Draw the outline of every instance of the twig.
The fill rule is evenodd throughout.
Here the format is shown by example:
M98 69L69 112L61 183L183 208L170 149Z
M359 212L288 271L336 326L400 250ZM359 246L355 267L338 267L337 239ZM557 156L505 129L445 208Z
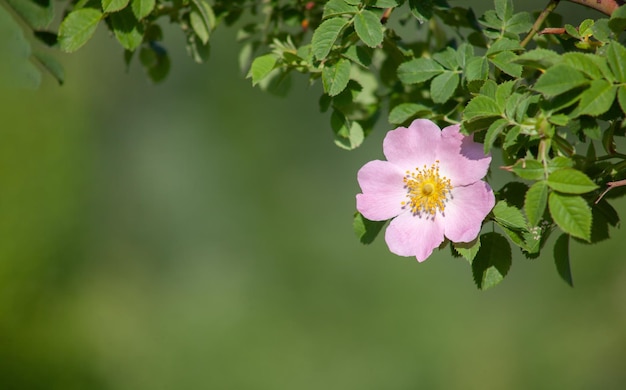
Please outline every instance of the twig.
M552 27L554 28L545 28L538 32L538 33L542 35L545 34L551 34L556 35L565 34L566 32L565 28L556 28Z
M606 193L612 189L617 187L626 186L626 179L622 180L621 180L613 182L609 182L607 183L607 187L602 193L595 202L595 204L598 204L603 197L604 197Z
M548 16L559 4L560 0L550 0L550 1L544 10L540 14L535 22L532 27L531 30L521 43L521 47L525 47L536 34L543 23Z

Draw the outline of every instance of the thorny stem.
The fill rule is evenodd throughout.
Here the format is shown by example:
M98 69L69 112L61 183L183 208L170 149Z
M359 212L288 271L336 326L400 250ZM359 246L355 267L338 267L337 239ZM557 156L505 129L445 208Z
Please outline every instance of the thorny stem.
M568 0L568 1L586 6L594 9L607 15L611 15L614 11L622 5L626 4L626 0L597 0L593 1L585 0Z
M542 11L533 25L530 32L528 34L521 42L521 46L524 47L529 43L539 30L540 27L548 16L559 4L560 0L550 0L550 1L544 10Z

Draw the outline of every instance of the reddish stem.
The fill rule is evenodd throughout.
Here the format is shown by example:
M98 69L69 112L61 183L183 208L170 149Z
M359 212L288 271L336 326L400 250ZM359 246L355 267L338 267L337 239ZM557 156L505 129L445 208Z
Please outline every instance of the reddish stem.
M589 7L601 12L607 15L611 15L617 8L626 3L626 0L566 0L568 1Z
M607 187L605 190L598 198L595 202L595 204L599 203L602 198L604 197L606 193L612 189L617 187L626 186L626 179L622 180L621 180L613 182L609 182L607 183Z

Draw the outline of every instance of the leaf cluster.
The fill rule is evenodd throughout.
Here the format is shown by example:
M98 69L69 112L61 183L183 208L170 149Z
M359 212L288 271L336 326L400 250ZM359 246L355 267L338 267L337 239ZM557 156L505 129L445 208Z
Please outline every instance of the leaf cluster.
M452 6L445 0L230 0L73 0L61 3L44 0L3 0L28 26L41 47L57 47L66 52L74 52L89 42L97 28L104 25L121 45L127 65L136 57L155 83L166 78L171 64L163 40L162 22L174 24L182 30L189 55L198 63L208 60L212 33L219 25L236 26L241 47L238 63L253 85L273 94L284 96L289 92L292 78L300 74L322 89L318 107L328 116L336 145L350 151L363 143L381 117L393 125L406 125L416 118L428 118L442 125L461 123L463 131L484 145L484 153L501 153L511 180L496 192L497 203L485 223L492 225L492 232L483 234L474 243L452 244L453 253L469 260L478 288L489 288L503 279L511 266L513 245L529 258L538 258L553 231L561 231L552 249L557 269L566 282L572 284L568 247L571 239L591 244L607 239L612 228L619 226L619 216L608 200L626 193L623 188L606 187L626 178L626 153L618 151L618 139L626 134L626 50L623 37L626 26L626 5L616 9L609 18L588 19L576 26L564 23L557 14L515 12L512 0L494 0L493 8L479 17L465 5ZM10 54L9 72L21 72L25 84L36 85L41 77L30 61L39 62L62 83L65 78L62 69L47 50L33 50L27 35L0 6L0 25L5 33L17 37L0 48ZM357 214L354 227L363 242L370 243L385 223L367 221ZM50 27L56 13L63 16L58 28ZM547 34L532 35L540 27L552 28ZM535 20L543 21L542 26L534 26Z
M397 77L404 88L390 102L389 123L406 124L416 117L425 117L444 122L461 114L462 130L484 145L484 153L501 152L506 164L503 168L511 174L511 181L496 193L497 202L486 222L498 227L498 231L483 234L472 243L456 243L451 245L454 255L464 257L470 262L475 282L479 288L487 288L501 282L512 264L511 247L516 245L526 258L538 258L553 230L562 232L552 248L558 274L569 284L573 284L569 262L569 237L583 243L592 244L609 238L609 230L619 226L619 215L606 198L623 195L624 191L615 190L602 197L606 184L626 177L626 155L618 152L616 138L625 136L626 98L626 49L621 39L626 6L619 9L608 19L586 20L576 27L567 25L559 37L537 37L531 50L521 41L532 26L531 14L514 12L512 1L496 0L494 8L477 20L481 30L470 32L466 40L449 40L446 46L438 50L420 48L419 54L413 50L414 57L406 56L397 68Z

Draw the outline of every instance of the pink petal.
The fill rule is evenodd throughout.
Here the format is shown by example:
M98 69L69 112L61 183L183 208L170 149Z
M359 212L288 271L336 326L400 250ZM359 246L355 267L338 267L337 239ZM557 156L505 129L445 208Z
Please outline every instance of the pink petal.
M356 206L358 211L366 218L372 220L386 220L394 217L403 212L401 202L406 199L406 190L403 182L404 172L394 165L386 161L375 160L367 163L358 171L357 178L363 193L356 196Z
M476 238L480 232L483 220L495 205L495 198L492 190L486 182L482 181L477 182L467 186L453 188L451 194L452 198L447 202L444 213L445 236L453 242L469 242Z
M451 180L452 186L461 186L470 184L482 179L486 174L491 161L491 155L485 155L481 144L474 142L470 136L463 136L459 137L458 128L456 134L452 128L457 126L448 127L438 148L437 157L440 162L440 169L441 173Z
M457 124L455 125L448 126L443 129L442 130L442 137L447 138L455 138L461 140L465 137L464 135L460 133L460 125Z
M439 216L434 220L428 218L415 216L409 212L405 212L392 220L385 233L385 240L391 252L401 256L415 256L419 262L426 260L432 253L444 240L444 231L443 220Z
M417 119L410 124L409 128L400 127L387 133L383 143L383 150L387 160L406 169L412 169L423 166L425 164L429 166L435 161L437 146L441 139L441 132L438 126L429 120L421 119Z

